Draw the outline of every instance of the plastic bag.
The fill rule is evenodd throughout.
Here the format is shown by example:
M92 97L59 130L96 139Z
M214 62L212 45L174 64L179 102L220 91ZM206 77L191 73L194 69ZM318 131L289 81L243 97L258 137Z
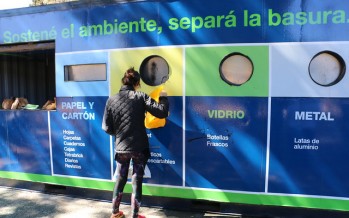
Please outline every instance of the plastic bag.
M148 112L146 112L145 123L145 127L149 129L157 128L162 127L164 127L166 123L166 118L158 118L154 116ZM154 99L157 102L159 102L159 99L161 91L165 88L163 87L165 86L161 85L153 91L150 95L150 97Z

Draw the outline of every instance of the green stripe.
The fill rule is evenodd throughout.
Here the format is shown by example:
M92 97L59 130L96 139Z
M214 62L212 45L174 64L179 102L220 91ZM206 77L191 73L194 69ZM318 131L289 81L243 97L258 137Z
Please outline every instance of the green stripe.
M160 187L147 184L144 184L143 189L143 194L145 195L165 197L174 197L178 198L208 200L226 203L236 203L262 205L300 207L334 210L349 211L349 200L334 199L297 196L285 196L268 194L256 193L251 194L243 193L238 193L224 192L217 190L199 190L190 188L172 187ZM63 177L33 174L0 171L0 177L3 178L12 179L35 182L60 185L74 187L93 189L111 191L113 190L114 182L110 181L101 181L85 179ZM132 190L130 184L127 184L124 191L128 193Z
M297 196L284 196L268 194L252 194L238 193L222 192L215 190L210 191L208 190L198 190L178 188L173 188L153 187L147 186L143 189L148 195L164 196L177 197L191 199L201 199L229 203L255 204L256 205L283 206L297 207L312 208L334 210L349 211L349 200L330 199L322 198L317 198Z
M50 184L54 184L66 186L95 189L102 190L112 190L113 188L113 182L109 181L100 181L84 179L56 176L44 175L36 174L22 173L12 172L0 171L0 177L3 178L20 180L27 181L43 183Z

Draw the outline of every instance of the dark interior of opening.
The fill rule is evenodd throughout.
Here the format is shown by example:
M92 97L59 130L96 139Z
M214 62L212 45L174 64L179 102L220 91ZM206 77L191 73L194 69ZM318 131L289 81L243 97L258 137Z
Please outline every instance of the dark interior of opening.
M1 102L5 99L15 97L22 97L27 98L29 104L33 104L41 106L48 100L53 100L56 94L55 79L55 46L54 42L43 42L39 43L32 43L12 45L4 45L0 46L0 98Z

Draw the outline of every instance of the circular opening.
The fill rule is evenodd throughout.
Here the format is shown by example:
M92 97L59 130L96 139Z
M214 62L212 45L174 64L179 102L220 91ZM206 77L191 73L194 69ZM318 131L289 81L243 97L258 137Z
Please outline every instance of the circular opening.
M252 62L250 58L247 56L240 53L235 52L228 55L223 58L220 64L220 70L219 68L221 78L227 83L230 85L233 85L238 86L243 84L247 82L251 77L252 76L254 67Z
M309 65L308 71L311 78L316 84L323 86L330 86L334 85L340 81L343 77L345 73L346 68L345 63L342 57L336 53L329 51L322 51L315 55L310 62Z
M154 55L153 55L144 59L140 67L140 74L142 79L145 84L152 86L157 86L162 84L166 82L169 78L169 66L166 60L160 56Z

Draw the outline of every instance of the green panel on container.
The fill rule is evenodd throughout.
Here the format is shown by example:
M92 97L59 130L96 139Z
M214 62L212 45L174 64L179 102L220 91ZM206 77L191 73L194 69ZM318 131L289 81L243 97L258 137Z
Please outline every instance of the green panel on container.
M211 47L198 47L186 48L185 56L186 64L185 74L186 76L186 96L246 96L267 97L269 92L269 46L213 46ZM253 64L253 72L251 78L245 83L239 86L230 85L221 78L219 69L222 61L228 55L235 53L241 54L249 58Z

